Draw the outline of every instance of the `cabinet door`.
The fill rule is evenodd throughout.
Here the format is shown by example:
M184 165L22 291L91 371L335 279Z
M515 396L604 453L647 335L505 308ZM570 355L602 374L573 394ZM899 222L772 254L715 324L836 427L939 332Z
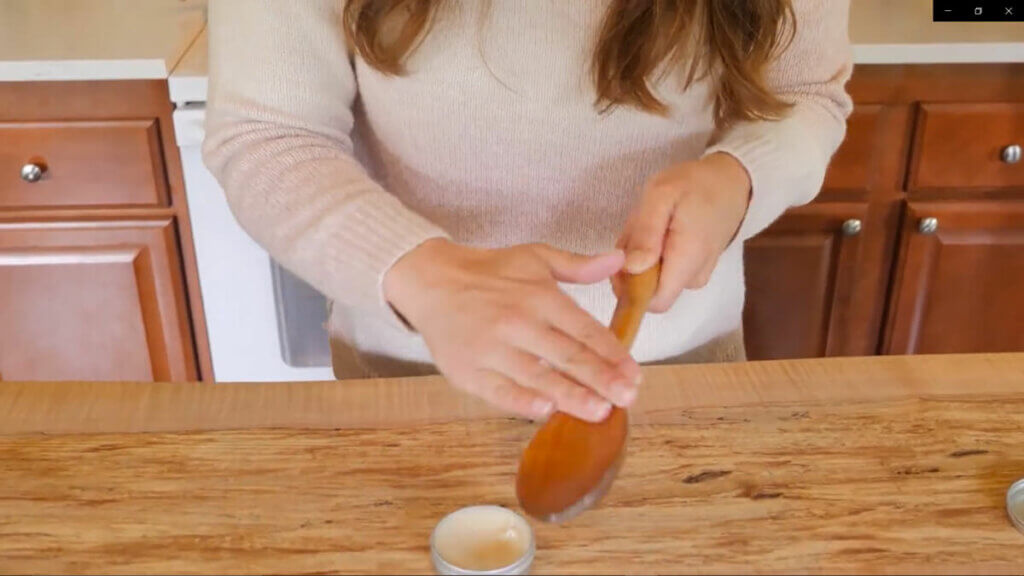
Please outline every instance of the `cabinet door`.
M196 380L197 372L172 219L155 220L68 222L0 222L0 370L6 380L126 380L141 381Z
M901 250L891 301L886 352L890 354L995 352L1024 351L1024 200L984 202L909 203L901 240Z
M867 206L863 204L823 203L809 205L788 213L763 233L748 241L745 247L746 303L744 314L744 331L748 357L753 360L816 357L834 354L843 346L842 338L848 327L844 326L854 315L843 313L852 301L852 279L859 256Z

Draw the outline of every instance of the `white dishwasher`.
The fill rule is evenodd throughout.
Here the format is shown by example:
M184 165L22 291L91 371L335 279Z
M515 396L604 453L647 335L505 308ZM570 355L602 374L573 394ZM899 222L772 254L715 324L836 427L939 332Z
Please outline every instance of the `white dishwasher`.
M231 213L222 189L202 161L200 148L204 135L205 107L200 103L179 104L174 114L175 131L181 157L199 275L199 281L208 332L215 380L219 382L238 382L324 380L333 379L326 329L326 299L305 283L274 263L263 249L244 232Z

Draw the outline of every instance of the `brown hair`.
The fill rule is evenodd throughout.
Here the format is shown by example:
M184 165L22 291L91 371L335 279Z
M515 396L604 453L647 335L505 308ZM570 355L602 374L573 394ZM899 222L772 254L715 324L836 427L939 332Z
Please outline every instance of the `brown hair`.
M668 110L651 89L652 76L664 65L675 66L689 58L685 85L689 86L695 78L714 72L717 82L714 109L716 122L723 125L739 120L767 119L776 118L790 106L765 84L765 68L791 39L796 25L790 0L611 0L598 35L591 64L598 106L604 109L617 105L628 105L659 114ZM426 34L439 5L450 0L344 0L343 25L350 45L369 65L383 72L398 75L404 73L404 61Z

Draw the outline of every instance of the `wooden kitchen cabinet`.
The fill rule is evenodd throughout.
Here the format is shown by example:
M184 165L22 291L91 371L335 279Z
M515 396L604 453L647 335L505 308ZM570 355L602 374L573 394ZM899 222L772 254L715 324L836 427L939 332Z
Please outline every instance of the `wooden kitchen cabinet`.
M6 380L79 380L190 381L212 378L212 374L185 195L171 119L172 108L165 81L114 81L110 82L28 82L0 83L0 372Z
M858 66L848 87L856 104L845 139L829 167L822 193L814 203L793 210L746 245L747 300L743 325L750 359L848 355L1024 350L1024 274L1021 270L1024 247L1024 161L1014 161L1014 146L1024 146L1024 64ZM213 379L189 220L166 83L161 81L0 83L0 373L5 380L85 379L146 380ZM37 163L43 168L38 183L21 179L21 168ZM935 233L920 232L922 220L936 218Z
M745 248L746 302L744 313L744 334L748 358L760 360L845 355L871 355L877 351L895 235L889 230L896 225L896 200L904 164L909 112L905 107L865 104L859 105L849 119L846 138L830 163L822 192L814 203L791 210L758 236L748 241Z
M952 76L971 75L976 82L967 82L942 95L938 102L924 101L918 106L906 188L906 206L891 290L888 318L881 352L891 354L991 352L1024 351L1024 162L1021 158L1024 135L1024 65L962 68L949 71Z
M755 359L886 353L989 352L1024 351L1024 160L1018 159L1024 142L1024 64L996 65L858 66L849 86L856 108L848 124L847 138L832 161L822 193L811 206L796 208L746 245L747 301L743 323L749 358ZM842 222L861 212L861 233L855 238L841 236ZM929 229L931 217L938 225L933 233L920 232ZM850 203L861 203L862 211L851 210Z
M823 203L810 205L787 214L767 230L747 243L745 247L747 302L744 312L745 338L748 356L757 359L817 357L835 354L845 330L839 315L840 310L851 305L854 274L858 265L866 208L864 204Z
M903 227L899 260L892 293L890 328L884 352L898 354L941 353L1004 352L1024 350L1024 199L986 202L909 203Z
M172 220L165 218L153 220L127 220L0 223L0 365L7 380L77 380L192 381L198 378L179 255Z

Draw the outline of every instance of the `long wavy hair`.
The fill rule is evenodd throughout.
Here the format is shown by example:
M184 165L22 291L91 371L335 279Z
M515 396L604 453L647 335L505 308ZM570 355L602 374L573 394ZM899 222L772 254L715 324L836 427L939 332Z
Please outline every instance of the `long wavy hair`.
M664 66L684 66L686 86L712 72L716 83L714 109L716 123L720 126L743 120L773 119L779 117L790 106L766 85L765 69L792 38L796 25L791 0L610 0L594 45L591 63L591 73L597 96L595 105L604 110L621 104L660 114L668 113L667 107L652 91L655 76ZM428 32L440 6L454 0L344 0L343 25L350 46L367 64L384 73L402 76L405 72L404 63Z

